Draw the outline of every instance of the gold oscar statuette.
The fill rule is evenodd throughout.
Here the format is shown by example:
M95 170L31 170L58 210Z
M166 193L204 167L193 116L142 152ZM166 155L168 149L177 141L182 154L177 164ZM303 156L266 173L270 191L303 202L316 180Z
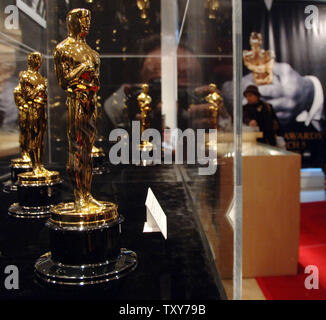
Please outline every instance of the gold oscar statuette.
M47 127L47 79L42 76L39 72L42 62L42 55L38 52L34 52L28 55L28 70L20 73L20 82L18 88L15 89L15 96L16 100L20 100L26 110L25 115L27 119L24 129L24 148L27 148L32 164L32 171L20 174L18 177L18 182L25 184L30 184L55 183L60 181L60 176L58 171L49 171L45 169L42 163L42 159L44 148L43 140Z
M211 128L214 129L219 129L218 126L218 122L219 112L220 110L223 106L223 99L220 93L215 84L210 84L209 87L209 94L205 97L205 101L209 104L209 108L211 124Z
M120 225L123 221L123 217L118 214L118 206L112 202L96 200L91 194L92 172L92 153L96 136L97 96L100 86L99 78L100 58L99 54L86 43L86 37L89 32L91 19L91 12L86 9L78 8L70 11L67 16L68 37L55 47L54 54L55 69L59 85L65 90L67 97L66 104L68 116L68 126L67 131L69 155L67 166L67 171L71 179L75 202L61 203L51 209L51 215L48 221L47 225L51 233L51 251L42 256L35 264L36 274L40 279L54 284L83 286L103 283L120 278L136 268L138 258L134 252L119 247Z
M18 187L17 186L18 174L32 170L32 163L29 154L29 128L29 105L27 104L23 95L21 84L19 83L17 87L13 91L15 103L18 109L19 138L20 151L21 157L19 158L11 159L11 179L3 184L3 192L9 193L13 191L17 191Z
M209 86L209 92L207 96L206 95L205 100L209 105L209 116L211 123L209 128L214 129L218 130L219 128L218 122L219 120L219 114L224 105L223 99L220 92L215 84L211 83ZM209 139L210 135L206 135L206 148L216 150L217 146L217 140L211 140Z
M19 79L19 84L14 91L15 100L20 110L20 121L21 135L20 140L22 148L22 154L30 159L32 164L32 171L30 171L18 174L18 203L14 203L9 209L9 214L16 217L37 218L48 215L51 207L59 201L58 194L55 187L62 183L59 172L46 170L42 163L42 157L44 148L43 141L47 126L47 79L42 76L39 72L42 62L42 55L38 52L33 52L28 55L28 70L20 72Z
M214 20L212 19L216 19L216 14L218 10L220 5L218 0L206 0L205 7L208 8L209 12L209 19Z
M262 35L256 32L252 32L250 38L250 42L251 50L243 50L243 58L245 66L251 71L253 72L253 76L254 80L257 85L263 85L272 83L273 79L273 68L275 57L273 52L269 50L265 50L261 48L262 42Z
M143 19L147 19L148 16L147 11L150 7L150 0L137 0L137 6L141 12L141 18Z
M87 224L91 216L101 216L103 221L107 221L116 219L117 215L116 205L109 202L102 202L95 199L91 194L92 172L92 152L96 135L97 101L97 94L99 90L99 75L100 59L99 54L86 43L86 35L88 34L90 25L90 11L85 9L74 9L68 14L67 19L69 33L67 38L56 47L54 53L55 69L59 85L64 89L67 95L66 103L68 115L68 128L67 132L69 149L69 155L67 169L73 186L74 198L74 203L61 204L54 208L54 212L59 216L64 215L69 222L70 215L80 214L80 225Z
M137 97L139 108L141 112L141 136L145 130L150 128L150 119L149 115L152 110L151 105L152 99L148 93L149 93L149 88L148 84L143 84L142 87L142 91ZM153 149L153 144L146 140L141 142L139 146L140 151L149 151Z

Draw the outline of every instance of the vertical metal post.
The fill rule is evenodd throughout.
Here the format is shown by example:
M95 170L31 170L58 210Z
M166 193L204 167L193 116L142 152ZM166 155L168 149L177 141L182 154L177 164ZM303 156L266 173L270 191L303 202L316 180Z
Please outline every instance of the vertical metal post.
M52 1L50 5L50 1L46 1L46 17L47 25L45 31L46 29L46 45L45 49L46 69L46 74L48 75L50 71L50 56L48 56L49 50L49 45L51 37L50 38L49 31L50 15L52 14L53 16L53 7L49 7L54 5ZM48 152L48 160L50 166L52 163L52 155L51 134L51 119L50 108L50 104L51 98L50 100L51 92L51 85L48 80L49 87L48 88L48 93L47 114L47 140L48 146L47 144Z
M177 127L177 109L176 105L177 99L177 54L178 32L178 4L176 0L161 0L161 73L162 77L161 81L162 103L162 114L165 118L165 125L169 127L173 130Z
M233 95L234 99L233 108L234 130L234 193L235 213L234 236L234 253L233 276L233 299L237 300L241 299L242 291L242 153L242 90L241 86L242 76L242 0L232 0L233 20Z

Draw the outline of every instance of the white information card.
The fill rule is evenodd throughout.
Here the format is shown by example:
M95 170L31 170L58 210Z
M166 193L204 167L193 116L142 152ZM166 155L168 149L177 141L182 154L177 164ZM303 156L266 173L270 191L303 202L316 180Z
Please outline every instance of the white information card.
M164 212L155 196L150 188L149 188L145 204L146 208L146 219L147 221L145 222L143 232L161 232L166 240L167 238L167 218Z

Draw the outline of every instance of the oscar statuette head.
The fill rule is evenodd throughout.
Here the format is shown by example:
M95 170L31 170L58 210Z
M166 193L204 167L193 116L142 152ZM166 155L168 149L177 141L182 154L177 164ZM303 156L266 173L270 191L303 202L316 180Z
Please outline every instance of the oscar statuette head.
M211 83L210 85L209 83L209 92L212 93L216 92L217 90L217 88L215 84Z
M261 47L262 43L262 35L260 33L256 32L252 32L250 38L250 44L253 49L257 49Z
M143 84L142 87L144 93L147 94L148 94L149 90L149 88L148 84Z
M84 39L88 34L90 26L91 14L89 10L81 8L77 8L79 9L74 9L70 11L67 15L67 23L69 34L70 37Z
M34 71L38 71L40 69L42 62L42 57L41 53L37 52L33 52L28 55L27 64L28 62L28 68Z

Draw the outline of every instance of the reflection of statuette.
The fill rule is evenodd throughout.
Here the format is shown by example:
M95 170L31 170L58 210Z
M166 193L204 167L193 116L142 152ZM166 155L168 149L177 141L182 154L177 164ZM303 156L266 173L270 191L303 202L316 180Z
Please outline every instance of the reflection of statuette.
M262 38L261 34L256 32L252 32L250 38L251 51L244 50L243 53L244 64L249 70L253 72L253 77L256 84L259 85L270 84L273 80L273 73L272 71L275 57L273 52L269 50L267 51L261 48L262 42Z
M39 72L42 61L42 55L36 51L28 55L28 70L21 72L19 85L15 90L15 98L25 111L26 122L24 122L24 148L27 148L32 164L32 171L18 174L18 196L19 204L12 205L8 210L11 215L22 217L39 217L49 213L50 207L58 203L59 198L55 187L61 183L60 177L58 171L49 171L45 169L42 163L43 145L43 140L47 125L47 117L46 113L47 103L47 81Z
M214 129L218 129L218 121L219 111L223 106L223 99L220 93L215 84L210 84L209 87L209 94L205 97L205 101L209 104L210 117L212 125L210 126Z
M141 113L141 135L146 129L150 128L150 123L149 114L152 110L150 105L151 105L152 100L150 96L148 95L149 87L147 84L143 84L142 87L142 92L138 95L137 100L138 101Z
M208 8L209 12L209 19L216 19L216 14L218 9L220 5L218 0L206 0L205 7Z
M81 286L108 282L126 275L136 267L137 261L135 252L122 250L119 245L120 228L123 218L118 214L117 205L107 201L97 201L91 194L92 170L92 151L96 135L97 99L97 93L99 89L99 74L100 58L99 54L88 46L86 39L90 26L91 12L86 9L73 9L67 15L68 37L56 46L54 53L55 70L59 84L66 92L67 96L69 156L67 170L72 181L74 196L74 202L62 203L51 209L51 216L47 225L50 230L51 252L44 255L35 263L37 278L49 283L62 285Z
M29 136L28 128L29 130L28 121L29 117L28 116L29 111L29 107L23 95L22 87L20 82L19 84L14 90L14 99L19 111L19 124L20 134L19 139L22 158L26 161L31 161L30 158L28 151L29 141L28 142ZM21 72L20 77L22 74Z
M149 9L150 5L150 1L148 0L137 0L137 5L139 9L141 12L141 18L143 19L147 19L148 15L147 14L147 10Z
M20 82L19 85L15 88L13 93L15 102L18 108L19 120L19 142L20 146L21 158L13 159L11 161L11 179L3 184L3 191L9 193L13 191L17 191L17 186L18 174L33 170L32 169L32 163L28 152L29 146L29 109L30 109L24 98L22 88Z
M150 128L150 117L149 117L151 110L152 110L151 105L152 100L148 93L149 91L149 87L147 84L143 84L142 87L142 92L138 95L137 99L141 113L141 136L145 130ZM147 140L143 140L139 146L139 150L142 151L147 152L151 152L155 147L151 142ZM144 166L152 165L150 162L146 161L141 161L141 165Z

